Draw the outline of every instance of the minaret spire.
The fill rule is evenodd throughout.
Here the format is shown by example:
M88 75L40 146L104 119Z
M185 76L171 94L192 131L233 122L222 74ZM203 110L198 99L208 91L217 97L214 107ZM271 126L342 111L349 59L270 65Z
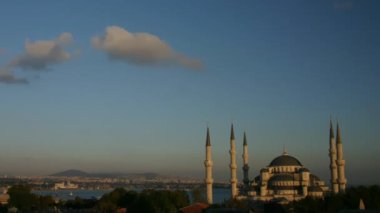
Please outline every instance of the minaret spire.
M232 123L231 125L231 129L230 140L235 140L234 130L233 125Z
M248 148L247 143L246 132L244 132L243 147L243 156L242 154L243 160L243 172L244 176L243 181L245 190L248 191L249 189L249 178L248 174L249 170L248 161Z
M211 146L210 134L209 133L209 127L207 127L206 143L206 146Z
M230 161L231 177L230 181L231 185L231 198L233 199L236 197L237 193L237 182L236 167L237 169L236 162L236 155L235 142L235 138L234 133L233 124L231 124L231 128L230 145L230 157L231 157Z
M213 202L213 192L212 187L213 183L212 172L212 167L213 165L211 153L211 143L209 131L209 129L207 126L206 145L206 159L204 162L206 175L205 173L205 182L206 186L207 200L208 204L212 204Z
M337 142L336 140L337 158L336 163L338 167L338 176L339 192L344 193L346 188L346 185L347 181L345 177L345 161L343 157L343 146L342 144L340 130L338 122L337 125Z
M330 138L334 138L333 124L332 123L331 118L330 120Z
M243 142L243 146L246 146L247 144L246 132L244 130L244 137Z
M339 124L337 121L337 142L336 140L337 144L341 144L341 142L342 144L340 131Z
M332 190L332 192L335 194L339 192L338 179L337 181L338 175L336 160L337 159L336 150L336 143L335 141L333 127L331 119L330 120L330 132L329 139L330 145L329 149L330 165L331 181L330 179Z

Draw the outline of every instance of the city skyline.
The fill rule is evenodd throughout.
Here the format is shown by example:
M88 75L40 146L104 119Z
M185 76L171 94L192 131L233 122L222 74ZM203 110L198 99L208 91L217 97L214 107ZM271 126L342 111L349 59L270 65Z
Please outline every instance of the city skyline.
M70 1L60 2L43 1L3 3L0 9L0 22L3 27L0 43L0 174L31 175L45 175L68 169L78 169L90 172L153 172L170 175L203 178L204 144L208 125L213 147L214 177L220 180L228 180L229 127L234 123L236 140L238 181L242 180L243 131L247 133L251 179L275 157L281 154L284 147L325 181L329 181L329 119L339 121L345 153L348 184L380 184L376 177L380 174L379 155L380 84L379 83L380 15L378 11L380 4L376 1L339 0L307 2L299 1L276 2L248 1L204 1L184 2L177 6L176 1L150 2L146 1L130 2L116 1L87 2Z

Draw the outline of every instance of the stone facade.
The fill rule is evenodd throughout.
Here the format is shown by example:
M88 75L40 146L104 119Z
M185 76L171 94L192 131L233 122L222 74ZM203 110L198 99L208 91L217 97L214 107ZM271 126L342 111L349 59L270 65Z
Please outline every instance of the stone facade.
M260 170L260 175L256 176L252 182L251 181L250 189L245 196L251 197L255 200L266 201L287 201L297 200L307 197L305 196L318 197L323 197L325 193L329 191L328 186L316 176L311 173L308 169L301 164L299 160L285 152L282 155L275 158L271 162L267 167Z

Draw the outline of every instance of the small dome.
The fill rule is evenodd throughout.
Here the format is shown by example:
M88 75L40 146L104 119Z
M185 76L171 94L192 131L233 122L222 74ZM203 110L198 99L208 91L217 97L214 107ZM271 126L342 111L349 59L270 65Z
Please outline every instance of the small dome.
M269 166L302 166L302 165L299 160L292 156L285 154L284 154L280 156L275 158L276 159L272 160Z

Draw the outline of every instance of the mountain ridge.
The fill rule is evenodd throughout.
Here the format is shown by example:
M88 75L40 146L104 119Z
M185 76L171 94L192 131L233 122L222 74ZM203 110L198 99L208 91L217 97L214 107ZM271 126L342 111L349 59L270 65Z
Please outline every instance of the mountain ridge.
M112 172L91 173L90 173L79 170L74 169L71 169L55 173L47 176L62 177L81 177L102 178L138 178L153 179L158 177L160 176L156 173L151 172L141 173L132 173Z

